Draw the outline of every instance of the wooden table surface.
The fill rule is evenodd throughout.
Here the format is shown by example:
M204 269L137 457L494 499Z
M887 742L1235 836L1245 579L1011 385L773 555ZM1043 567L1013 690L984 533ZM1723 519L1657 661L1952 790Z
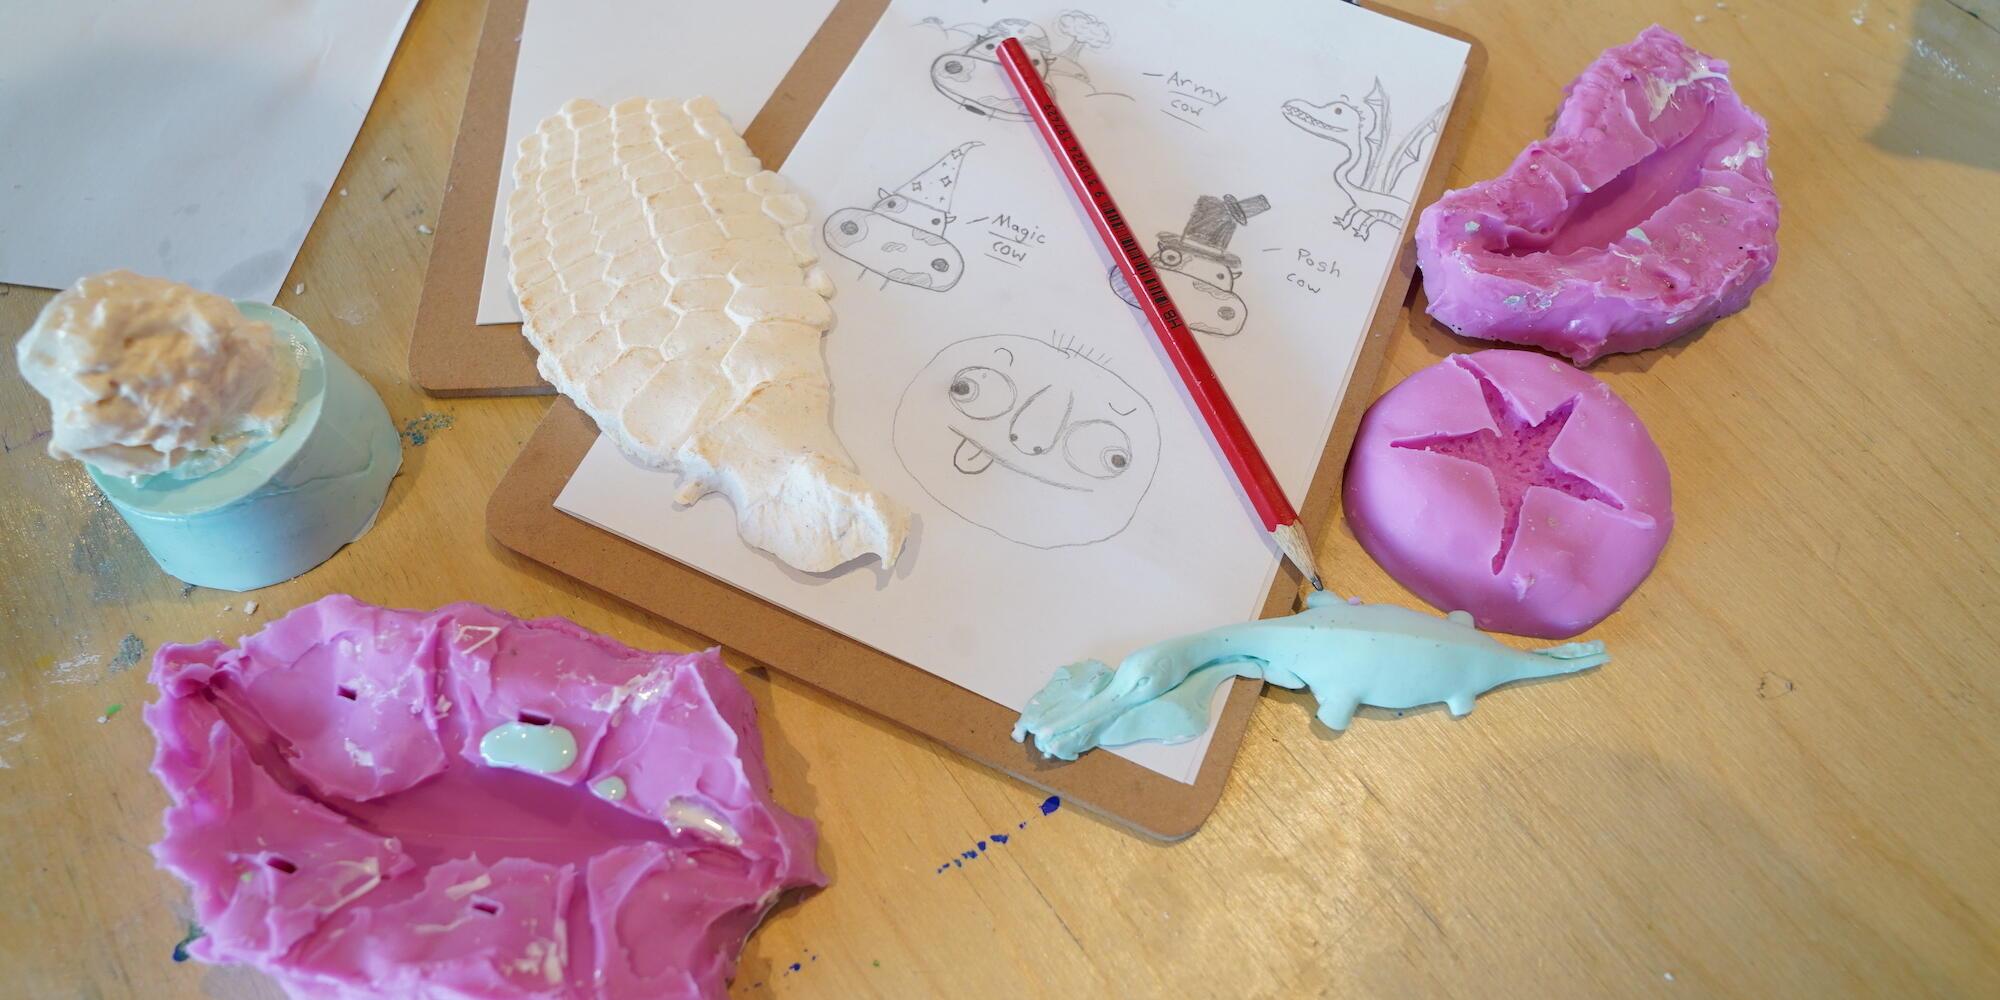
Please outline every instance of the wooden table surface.
M1669 0L1663 2L1407 0L1409 11L1461 27L1489 46L1490 68L1459 110L1474 117L1453 186L1492 175L1545 126L1562 86L1603 47L1625 41L1655 17L1730 63L1745 99L1768 118L1784 214L1778 275L1747 310L1688 342L1595 366L1648 422L1674 470L1679 523L1657 573L1595 636L1608 641L1617 662L1582 677L1492 695L1466 720L1427 710L1397 721L1371 711L1341 737L1314 725L1307 697L1267 691L1218 811L1191 841L1163 847L1071 809L1043 817L1037 793L747 662L782 803L819 820L830 888L781 907L750 942L732 992L739 996L2000 996L2000 578L2000 382L1989 349L1999 335L2000 2L1993 0ZM260 975L169 959L190 912L186 889L151 865L165 795L145 771L154 745L138 718L151 651L164 642L235 636L330 591L406 608L475 599L526 615L563 615L637 645L688 650L703 641L503 552L485 537L481 507L547 400L428 400L409 385L403 365L428 249L481 14L480 3L431 0L418 9L371 113L280 299L376 386L407 435L404 466L376 528L326 566L253 597L184 588L160 572L76 466L45 457L46 409L11 372L0 378L0 875L0 997L276 997ZM1318 556L1340 591L1409 602L1336 524L1323 525ZM1373 394L1450 351L1475 348L1411 312ZM16 287L0 298L0 335L11 345L49 293ZM941 876L936 867L997 830L1012 840Z

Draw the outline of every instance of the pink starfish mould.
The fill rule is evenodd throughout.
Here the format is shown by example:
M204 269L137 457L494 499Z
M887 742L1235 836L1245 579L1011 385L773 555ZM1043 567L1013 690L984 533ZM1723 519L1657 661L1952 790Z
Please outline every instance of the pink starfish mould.
M1496 350L1448 358L1416 373L1383 395L1364 416L1349 462L1344 491L1347 517L1361 545L1399 582L1441 611L1469 611L1481 628L1547 638L1568 638L1589 628L1613 612L1647 575L1663 549L1672 525L1670 478L1664 459L1635 413L1602 382L1561 361L1531 352Z

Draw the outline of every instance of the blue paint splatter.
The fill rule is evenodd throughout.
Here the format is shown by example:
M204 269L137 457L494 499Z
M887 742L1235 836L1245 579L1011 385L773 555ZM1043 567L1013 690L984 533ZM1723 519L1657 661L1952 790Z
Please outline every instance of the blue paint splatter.
M0 431L0 453L10 453L18 448L35 443L50 436L51 430L44 429L35 432L24 441L17 443L13 442L9 433Z
M794 973L800 971L802 967L801 963L796 962L789 964L788 972Z
M1001 833L993 833L986 839L977 840L972 849L962 850L959 855L938 866L934 874L941 875L953 868L963 868L966 861L976 860L988 852L989 848L1010 844L1012 835ZM1055 812L1062 806L1059 796L1050 796L1039 805L1041 815L1046 816ZM1017 830L1024 830L1029 822L1024 820L1016 823Z
M172 953L172 960L177 963L188 961L190 956L186 947L206 935L204 931L198 924L190 921L187 926L186 934L174 947Z
M426 444L430 435L452 427L455 419L450 415L428 411L419 416L406 421L401 431L402 438L411 446L422 446Z

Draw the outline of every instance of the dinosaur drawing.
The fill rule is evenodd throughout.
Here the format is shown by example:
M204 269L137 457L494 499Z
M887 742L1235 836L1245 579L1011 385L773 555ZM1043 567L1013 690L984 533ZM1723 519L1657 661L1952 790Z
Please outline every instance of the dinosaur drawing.
M1399 138L1392 130L1390 98L1378 79L1366 97L1357 105L1344 95L1322 104L1312 104L1300 99L1288 100L1281 109L1287 121L1309 134L1332 142L1342 150L1342 157L1333 174L1337 186L1348 202L1348 208L1335 217L1335 224L1365 241L1374 225L1382 222L1399 231L1407 218L1421 172L1410 169L1422 162L1439 135L1446 108L1440 107Z

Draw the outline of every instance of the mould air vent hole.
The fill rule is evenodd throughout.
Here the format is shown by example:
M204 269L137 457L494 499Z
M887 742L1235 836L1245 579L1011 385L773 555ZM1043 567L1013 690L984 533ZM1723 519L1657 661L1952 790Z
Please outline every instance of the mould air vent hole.
M499 904L488 900L475 898L471 905L473 910L489 915L497 915L500 909Z
M297 866L292 862L284 858L275 856L266 859L264 863L270 868L284 874L295 874L298 870Z
M551 724L553 720L550 716L534 712L523 710L518 713L517 718L520 723L535 726L546 726Z
M336 689L336 693L340 697L350 701L354 701L358 699L358 694L355 688L347 685L339 685Z

